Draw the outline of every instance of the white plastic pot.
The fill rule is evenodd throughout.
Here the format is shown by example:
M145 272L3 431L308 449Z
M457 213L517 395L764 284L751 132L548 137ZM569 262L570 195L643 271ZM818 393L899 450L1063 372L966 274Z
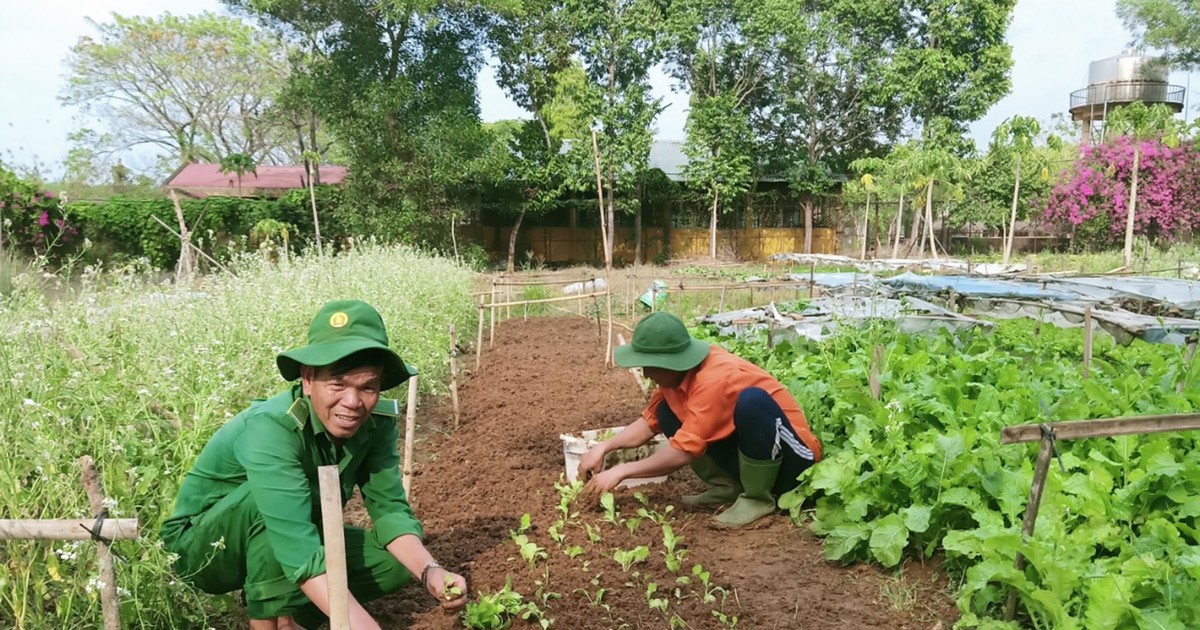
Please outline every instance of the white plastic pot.
M623 427L588 430L582 431L580 435L560 434L563 445L566 477L570 483L577 480L579 463L583 455L593 446L603 440L599 436L607 436L620 431ZM608 454L605 459L605 469L609 468L619 463L634 461L650 456L660 448L666 447L667 439L659 433L650 442L640 447L629 449L619 449ZM667 475L651 477L625 479L620 486L625 487L632 487L650 483L662 483L667 479Z

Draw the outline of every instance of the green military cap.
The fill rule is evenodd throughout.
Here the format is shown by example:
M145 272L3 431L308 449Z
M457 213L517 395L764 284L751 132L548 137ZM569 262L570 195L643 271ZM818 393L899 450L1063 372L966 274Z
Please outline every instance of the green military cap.
M615 361L622 367L651 367L677 371L687 371L697 366L707 357L710 347L708 343L691 337L682 321L676 316L666 312L657 312L642 319L635 328L631 344L618 347L614 352Z
M390 348L385 327L380 315L371 305L358 300L340 300L327 303L315 316L308 331L308 345L281 353L277 356L276 363L284 380L292 381L299 377L302 365L321 367L333 364L355 353L366 350L378 350L384 362L381 387L385 390L397 386L416 373L415 369L406 365L397 353Z

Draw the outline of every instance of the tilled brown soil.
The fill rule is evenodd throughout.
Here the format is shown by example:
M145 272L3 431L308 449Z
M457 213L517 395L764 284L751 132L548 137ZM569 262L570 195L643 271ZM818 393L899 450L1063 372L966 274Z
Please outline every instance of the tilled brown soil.
M429 436L418 444L412 504L425 526L429 548L446 567L467 574L473 593L496 591L506 583L543 609L553 628L725 628L735 615L738 628L947 628L957 616L945 579L934 563L907 566L900 577L871 566L839 566L823 560L821 542L780 512L745 530L726 531L710 526L712 511L689 511L677 497L702 485L688 469L676 473L664 484L640 487L649 503L645 508L630 489L616 493L617 523L606 522L602 508L576 501L561 529L565 539L560 545L547 531L559 518L560 493L554 487L564 469L560 433L622 425L637 417L644 401L628 371L602 367L603 346L594 322L580 318L535 318L503 322L497 328L494 348L484 352L481 368L460 388L461 427L453 433L438 429L449 425L447 408L421 408L421 419ZM457 616L445 616L419 585L413 585L368 607L385 628L445 629L462 626ZM662 526L644 517L635 528L620 519L635 517L640 507L667 519L686 550L679 572L666 568ZM546 557L529 566L510 537L526 513L532 517L528 538L544 549ZM647 559L624 570L612 555L644 545L650 550ZM710 574L707 588L692 571L695 564ZM590 524L600 540L591 543L584 524ZM575 545L584 550L573 559L565 552ZM473 369L473 356L463 362Z

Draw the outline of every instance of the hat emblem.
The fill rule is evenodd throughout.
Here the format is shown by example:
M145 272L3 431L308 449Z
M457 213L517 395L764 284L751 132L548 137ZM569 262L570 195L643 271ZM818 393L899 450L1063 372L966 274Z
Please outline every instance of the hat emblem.
M335 329L344 327L349 321L348 315L344 312L339 311L332 314L329 321L329 325Z

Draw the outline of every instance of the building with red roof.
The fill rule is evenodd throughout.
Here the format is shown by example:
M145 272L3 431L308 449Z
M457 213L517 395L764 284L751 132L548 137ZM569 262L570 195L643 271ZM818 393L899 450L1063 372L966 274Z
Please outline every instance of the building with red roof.
M306 188L308 184L305 166L281 166L259 165L254 173L248 172L242 174L240 186L236 172L221 172L220 164L185 164L169 176L162 188L175 191L197 199L212 196L247 197L281 197L290 190ZM341 166L323 165L318 167L318 182L323 185L341 185L348 173L348 168Z

